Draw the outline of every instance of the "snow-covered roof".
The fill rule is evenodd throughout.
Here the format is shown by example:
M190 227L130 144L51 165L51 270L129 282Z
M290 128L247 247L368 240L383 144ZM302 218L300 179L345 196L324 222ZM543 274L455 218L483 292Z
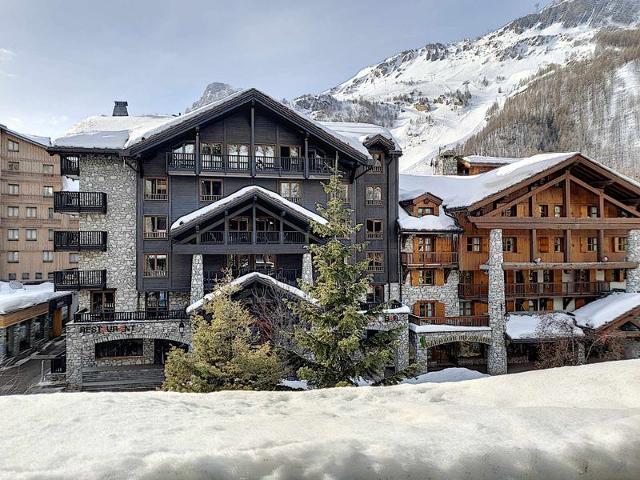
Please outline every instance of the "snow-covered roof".
M589 328L596 329L604 326L614 321L621 316L636 308L640 307L640 294L636 293L612 293L612 294L594 301L574 311L573 314L578 325Z
M278 288L304 300L315 303L315 300L310 297L303 291L295 287L280 281L270 276L257 272L250 272L231 281L225 286L226 288L243 287L252 283L257 280L259 280L274 287ZM206 301L210 300L222 293L223 289L219 288L206 295L201 299L188 306L186 310L189 313L201 309Z
M18 132L14 130L10 129L5 126L0 124L0 130L5 130L8 134L36 144L45 147L49 147L51 144L51 139L48 137L29 134Z
M463 176L429 175L424 176L412 175L400 175L400 182L399 201L414 199L425 193L429 193L443 199L443 205L447 208L461 208L469 206L494 194L506 189L559 164L578 154L578 151L568 153L552 153L540 154L518 160L512 163L477 175Z
M177 219L171 226L171 230L176 230L184 228L193 222L198 220L205 216L211 215L222 210L231 204L244 198L254 195L261 195L272 200L291 211L295 212L301 216L321 224L326 224L327 220L319 215L287 199L272 191L256 185L252 185L243 188L217 201L196 210Z
M448 325L434 325L430 324L424 325L417 325L410 322L409 325L410 330L416 333L428 333L451 332L491 332L491 327L458 326Z
M70 292L58 292L54 291L54 284L50 282L46 282L38 285L23 285L23 288L15 290L10 288L8 282L0 282L0 314L6 314L50 301L52 299L69 295Z
M507 315L506 329L506 333L509 338L513 340L535 340L557 338L569 335L569 328L575 336L583 336L583 331L576 325L572 316L563 312L550 312L548 313L531 314L525 313L512 313Z
M411 215L400 205L398 212L398 224L401 230L406 232L411 231L429 231L433 232L444 231L461 231L461 229L456 223L454 219L446 214L443 208L439 209L439 215L425 215L421 217L416 217Z
M331 131L349 139L359 146L359 150L363 148L363 144L375 136L379 135L393 142L395 149L400 150L400 144L389 130L381 126L369 123L347 122L342 122L322 121L317 123L327 128Z
M522 158L496 157L490 156L472 155L462 157L463 160L471 164L477 164L500 165L504 165L514 163L518 161L522 160Z

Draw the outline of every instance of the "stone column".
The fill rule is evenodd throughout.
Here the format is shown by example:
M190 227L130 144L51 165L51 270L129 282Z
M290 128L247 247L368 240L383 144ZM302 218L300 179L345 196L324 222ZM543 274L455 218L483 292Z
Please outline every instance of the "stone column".
M79 327L72 323L67 325L66 330L66 376L67 386L69 390L80 390L82 383L82 362L83 336L79 331Z
M626 260L630 262L640 262L640 230L630 230L628 236ZM631 293L640 293L640 267L627 270L626 287L626 292Z
M204 289L203 256L200 254L194 254L192 257L191 286L191 290L190 303L192 304L200 300L204 297Z
M302 267L301 278L304 282L309 284L309 285L313 284L313 270L312 257L311 253L308 252L303 254L302 261Z
M0 328L0 365L3 363L6 358L6 328L2 328L1 330Z
M507 359L505 339L505 332L506 328L505 319L506 306L505 297L505 289L503 265L503 254L502 229L492 229L490 233L488 271L488 301L489 319L492 341L488 351L487 365L489 374L494 375L503 374L507 372Z

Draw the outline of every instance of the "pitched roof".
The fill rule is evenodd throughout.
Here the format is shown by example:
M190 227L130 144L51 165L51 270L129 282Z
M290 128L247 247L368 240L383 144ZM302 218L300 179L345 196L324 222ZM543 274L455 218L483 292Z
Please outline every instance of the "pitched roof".
M243 188L217 201L196 210L177 219L171 226L171 232L176 231L183 230L201 221L205 218L216 214L222 212L230 206L256 195L264 199L269 200L278 204L284 208L300 217L322 224L326 224L327 220L319 215L291 201L272 191L256 185L252 185Z
M514 163L518 161L522 160L522 158L496 157L490 156L474 155L462 156L462 160L470 164L477 165L495 165L499 166Z
M49 147L51 144L51 139L48 137L40 136L18 132L14 130L8 128L4 125L0 124L0 130L3 130L9 134L16 137L31 143L44 147Z
M572 312L579 326L595 329L603 327L613 322L617 319L635 309L640 307L640 293L613 293L590 303Z

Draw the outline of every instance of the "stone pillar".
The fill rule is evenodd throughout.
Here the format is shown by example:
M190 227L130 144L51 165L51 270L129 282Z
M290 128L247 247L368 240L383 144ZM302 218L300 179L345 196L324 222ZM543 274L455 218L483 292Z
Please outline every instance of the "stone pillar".
M577 363L580 365L586 364L586 355L584 343L580 342L579 341L577 345L578 347L578 351L576 352L577 358Z
M6 358L6 328L2 328L1 330L0 328L0 365L3 365L2 364Z
M405 369L409 366L409 327L408 314L398 314L398 323L401 330L397 342L397 347L395 355L395 365L396 371L401 371Z
M67 325L66 330L66 376L67 386L69 390L80 390L82 383L82 358L83 338L79 331L78 326L72 323Z
M505 299L505 289L503 265L503 254L502 229L492 229L490 233L488 269L488 299L489 321L492 340L488 350L487 366L489 374L494 375L503 374L507 372L507 359L505 337L506 326L505 321L506 304Z
M311 253L308 252L303 254L302 263L302 267L301 278L304 282L309 284L309 285L313 284L313 270L312 257Z
M155 339L149 339L145 338L143 341L143 364L147 365L154 363L155 349Z
M640 262L640 230L630 230L628 236L626 260L630 262ZM631 293L640 293L640 267L627 270L626 287L626 292Z
M204 288L203 257L201 254L194 254L192 257L191 284L191 292L190 303L192 304L200 300L204 297Z

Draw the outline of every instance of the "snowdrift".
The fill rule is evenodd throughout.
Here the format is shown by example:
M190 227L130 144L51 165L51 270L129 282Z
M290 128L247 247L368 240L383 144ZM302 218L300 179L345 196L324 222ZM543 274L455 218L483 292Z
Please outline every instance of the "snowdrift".
M239 478L302 479L375 479L379 478L448 479L544 478L619 479L640 477L640 359L440 384L405 385L383 388L349 388L302 392L226 392L213 394L135 393L87 393L0 397L1 424L0 433L0 478L149 479L233 479Z

